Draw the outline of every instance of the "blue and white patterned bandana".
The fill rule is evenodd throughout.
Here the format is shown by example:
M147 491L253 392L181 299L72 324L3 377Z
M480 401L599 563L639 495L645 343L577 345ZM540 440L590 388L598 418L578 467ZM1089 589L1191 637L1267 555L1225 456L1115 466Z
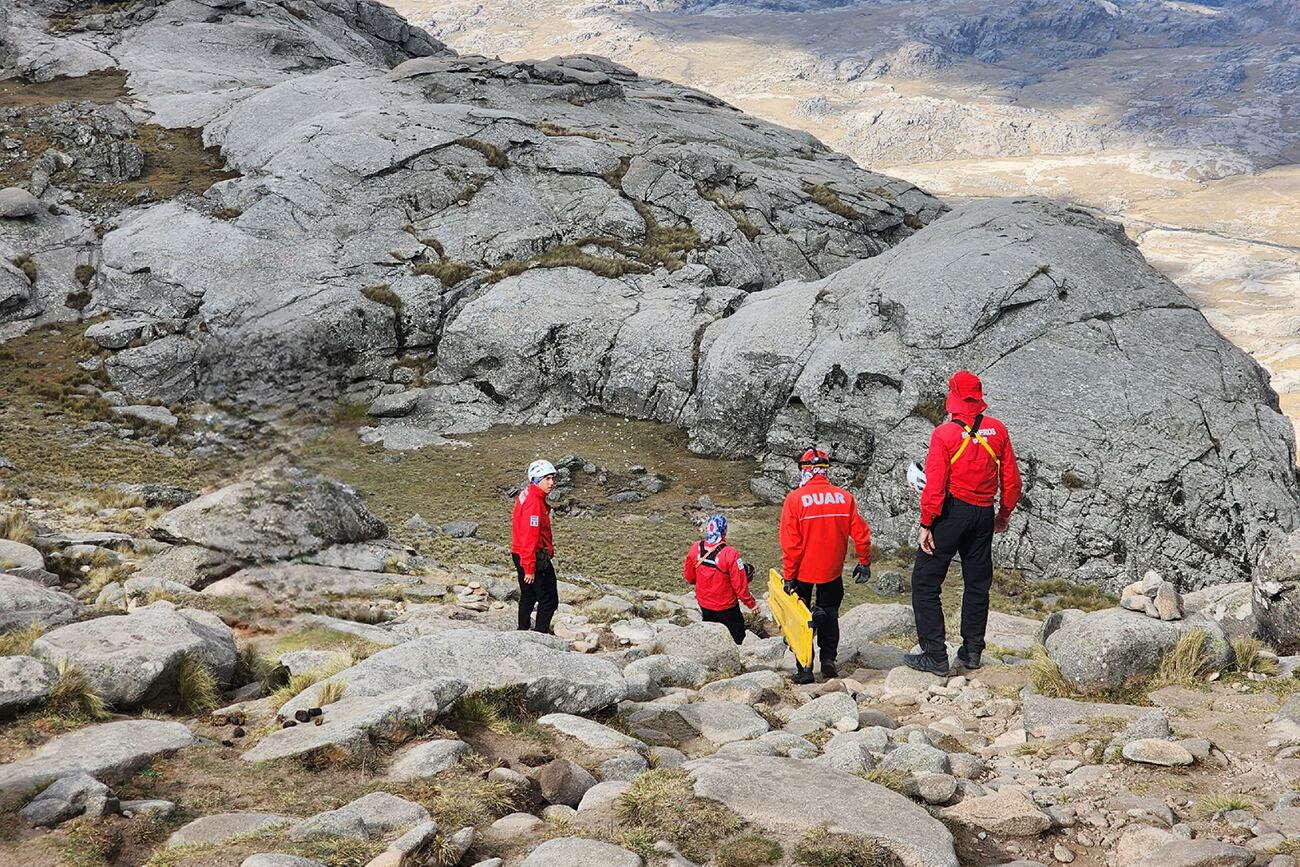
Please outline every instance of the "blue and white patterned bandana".
M705 526L705 534L704 538L706 543L712 545L716 544L722 541L726 534L728 525L724 516L720 514L715 514L709 518Z

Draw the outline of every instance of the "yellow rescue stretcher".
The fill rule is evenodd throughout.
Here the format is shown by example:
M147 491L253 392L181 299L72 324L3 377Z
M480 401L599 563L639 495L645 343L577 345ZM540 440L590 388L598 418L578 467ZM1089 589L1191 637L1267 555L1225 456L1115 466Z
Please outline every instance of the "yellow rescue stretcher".
M787 644L794 653L797 663L804 668L809 668L813 661L814 622L812 614L802 600L796 594L785 592L783 578L777 570L771 568L769 576L768 601L775 619L780 628Z

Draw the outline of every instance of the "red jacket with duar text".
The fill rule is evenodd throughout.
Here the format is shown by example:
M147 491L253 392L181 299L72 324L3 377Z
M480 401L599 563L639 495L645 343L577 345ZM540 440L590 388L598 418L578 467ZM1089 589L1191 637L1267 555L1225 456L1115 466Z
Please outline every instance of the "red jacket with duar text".
M998 461L977 441L971 441L954 463L953 457L960 450L966 435L962 424L971 425L975 420L975 416L962 417L954 415L958 423L946 422L936 427L932 434L925 464L926 482L921 498L921 526L929 527L942 514L946 494L974 506L992 506L1001 489L1000 517L1009 516L1019 501L1022 490L1022 482L1013 448L1005 425L995 417L983 416L978 432L997 456Z
M701 608L713 611L723 611L731 608L739 602L751 609L756 608L756 603L749 590L743 561L735 548L720 542L720 549L699 542L692 545L685 557L683 570L686 582L694 586L697 600ZM716 556L708 556L716 551Z
M780 538L783 554L783 575L785 579L817 584L826 583L841 577L847 552L848 540L852 538L860 564L869 564L871 560L871 534L869 526L859 513L854 497L849 491L834 485L822 474L815 474L808 482L787 495L783 505L780 527Z
M534 566L537 550L544 550L550 555L554 554L550 512L545 493L536 484L530 484L516 499L513 513L512 528L512 553L519 555L524 569L530 573Z

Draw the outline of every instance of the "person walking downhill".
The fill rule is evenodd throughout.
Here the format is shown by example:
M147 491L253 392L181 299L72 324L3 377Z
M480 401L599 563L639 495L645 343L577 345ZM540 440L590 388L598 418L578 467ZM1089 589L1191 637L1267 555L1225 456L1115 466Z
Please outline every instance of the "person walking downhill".
M706 521L703 540L692 544L685 557L683 569L685 581L694 586L703 621L722 623L727 627L737 645L743 643L745 632L745 620L740 608L741 602L752 611L757 610L757 604L749 589L749 571L737 550L726 543L727 521L723 515L715 514Z
M816 606L822 609L823 616L817 627L817 641L823 675L828 678L838 677L836 664L839 640L838 612L844 596L843 571L848 542L852 538L859 561L853 573L858 583L864 583L870 577L871 535L869 526L859 513L855 499L850 492L831 483L827 476L831 462L826 452L812 447L800 458L801 484L784 501L780 525L780 540L783 556L784 589L799 596L811 610L813 603L813 593L816 588ZM812 666L806 669L796 663L795 684L813 683Z
M904 655L908 667L940 676L947 676L949 667L940 590L953 557L960 555L964 588L960 628L963 643L956 656L966 669L979 669L984 645L993 570L992 551L993 535L1005 532L1021 494L1022 483L1008 431L1002 422L986 414L980 378L964 369L951 377L946 405L951 420L939 425L932 434L926 461L917 554L912 577L912 601L920 653ZM1001 498L996 514L993 505L1001 487Z
M517 630L551 633L551 618L558 607L557 580L553 565L554 548L549 507L545 498L555 487L555 467L547 460L536 460L527 470L529 483L516 499L512 522L512 559L516 570L520 593ZM532 622L536 607L536 623Z

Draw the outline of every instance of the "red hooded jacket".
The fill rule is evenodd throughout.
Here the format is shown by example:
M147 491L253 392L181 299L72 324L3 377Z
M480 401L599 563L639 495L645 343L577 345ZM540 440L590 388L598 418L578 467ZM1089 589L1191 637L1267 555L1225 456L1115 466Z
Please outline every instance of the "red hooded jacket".
M543 549L551 556L554 552L549 506L546 502L546 495L538 485L530 484L516 499L512 522L512 553L519 555L524 569L529 575L534 567L536 552Z
M851 493L830 483L824 474L816 474L805 484L788 494L784 502L780 526L780 540L783 552L784 579L817 584L826 583L841 577L846 556L848 540L852 537L860 564L868 565L871 560L871 533L868 524L861 516Z
M692 544L686 555L683 568L685 581L694 586L697 600L701 608L713 611L722 611L732 608L738 601L752 610L756 608L756 603L748 588L748 581L743 562L735 548L723 543L713 559L707 556L715 550L702 541ZM710 564L710 560L716 561L716 566Z
M978 433L999 457L1000 465L978 441L971 441L954 463L952 459L961 447L966 434L960 423L946 422L938 426L932 434L925 466L926 482L921 499L921 524L928 528L941 515L947 492L963 502L978 506L992 506L1001 486L1001 504L997 516L1005 517L1011 514L1020 499L1022 484L1015 455L1005 425L995 417L983 416ZM954 417L966 425L973 424L975 416Z

